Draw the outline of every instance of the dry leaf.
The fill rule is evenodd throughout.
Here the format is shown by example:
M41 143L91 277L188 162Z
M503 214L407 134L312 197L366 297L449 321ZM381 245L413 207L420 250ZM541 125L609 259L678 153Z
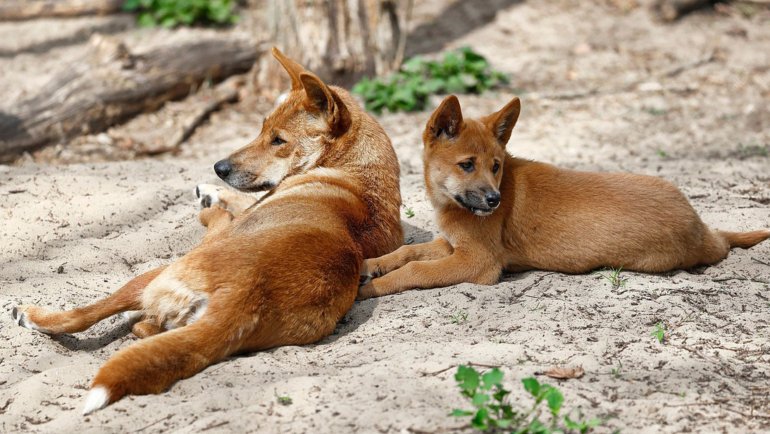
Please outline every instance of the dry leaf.
M555 366L540 374L546 375L551 378L560 379L568 379L579 378L583 376L585 372L581 365L573 368L561 367L555 367Z

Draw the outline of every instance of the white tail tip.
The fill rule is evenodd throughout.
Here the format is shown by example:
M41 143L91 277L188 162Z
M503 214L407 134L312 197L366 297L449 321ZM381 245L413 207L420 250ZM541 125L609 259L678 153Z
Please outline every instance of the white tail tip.
M86 400L83 411L83 416L88 415L96 411L105 407L109 402L109 392L105 387L101 386L96 386L89 391L86 397Z

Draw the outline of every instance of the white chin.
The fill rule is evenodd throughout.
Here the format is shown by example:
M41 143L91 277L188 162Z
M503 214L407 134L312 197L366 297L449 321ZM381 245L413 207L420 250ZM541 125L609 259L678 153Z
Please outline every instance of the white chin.
M472 212L476 215L479 216L488 216L492 214L494 210L487 211L476 209Z

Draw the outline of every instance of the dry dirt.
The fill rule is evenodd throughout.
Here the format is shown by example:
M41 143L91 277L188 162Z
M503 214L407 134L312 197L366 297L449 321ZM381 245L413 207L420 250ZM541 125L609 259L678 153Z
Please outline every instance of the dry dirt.
M0 316L0 432L83 432L446 432L468 430L446 413L463 404L453 379L454 366L465 362L501 366L516 398L525 398L518 380L554 365L584 366L585 377L558 383L565 396L565 408L611 419L599 431L650 432L768 432L770 419L770 242L748 250L736 250L718 266L658 275L623 272L624 285L615 289L600 273L574 276L539 271L506 276L498 286L459 285L442 289L418 291L357 303L333 335L315 345L283 348L224 361L156 396L129 397L85 419L79 415L86 387L101 362L134 339L121 319L112 318L83 333L54 339L16 326L7 314ZM484 114L501 107L513 94L522 96L523 112L508 148L512 154L578 169L635 172L659 176L678 184L708 224L728 230L770 228L770 21L766 15L697 13L670 27L653 22L645 7L633 7L633 2L546 2L511 3L484 26L466 30L446 47L473 46L512 77L511 88L461 99L467 117ZM219 111L183 147L179 155L125 162L83 163L123 156L59 147L0 170L0 244L0 308L31 303L68 309L108 294L136 274L183 255L201 236L191 191L195 183L213 181L211 164L255 136L268 105L251 101ZM379 119L391 136L402 162L404 206L414 210L414 218L403 216L409 242L423 242L437 232L421 179L420 134L428 113L382 115ZM4 106L35 86L3 83ZM662 344L650 335L657 322L666 325L667 337ZM3 58L1 66L21 83L24 75L13 69L14 59ZM81 161L71 165L37 164L34 160ZM71 45L37 57L64 56ZM277 395L292 397L292 405L280 406Z

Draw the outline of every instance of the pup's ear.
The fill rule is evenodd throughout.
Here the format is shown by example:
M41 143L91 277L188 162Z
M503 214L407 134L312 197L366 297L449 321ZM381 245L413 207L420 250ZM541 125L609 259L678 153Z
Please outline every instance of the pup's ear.
M296 90L301 89L302 85L299 77L301 73L306 71L303 67L293 60L287 57L279 50L275 46L272 49L272 54L284 68L288 74L291 80L291 89Z
M448 138L453 138L459 133L463 123L463 119L460 105L456 96L452 95L446 97L432 115L427 124L427 129L432 137L437 138L444 135Z
M482 123L487 126L502 147L505 147L510 138L513 129L516 123L520 113L521 107L520 101L518 97L514 97L507 105L497 112L487 116L481 119Z
M326 115L330 125L331 133L335 136L339 136L345 133L349 129L351 122L351 118L350 113L345 104L336 92L330 88L314 74L308 72L304 72L299 75L300 81L305 90L307 98L305 106L310 111Z

